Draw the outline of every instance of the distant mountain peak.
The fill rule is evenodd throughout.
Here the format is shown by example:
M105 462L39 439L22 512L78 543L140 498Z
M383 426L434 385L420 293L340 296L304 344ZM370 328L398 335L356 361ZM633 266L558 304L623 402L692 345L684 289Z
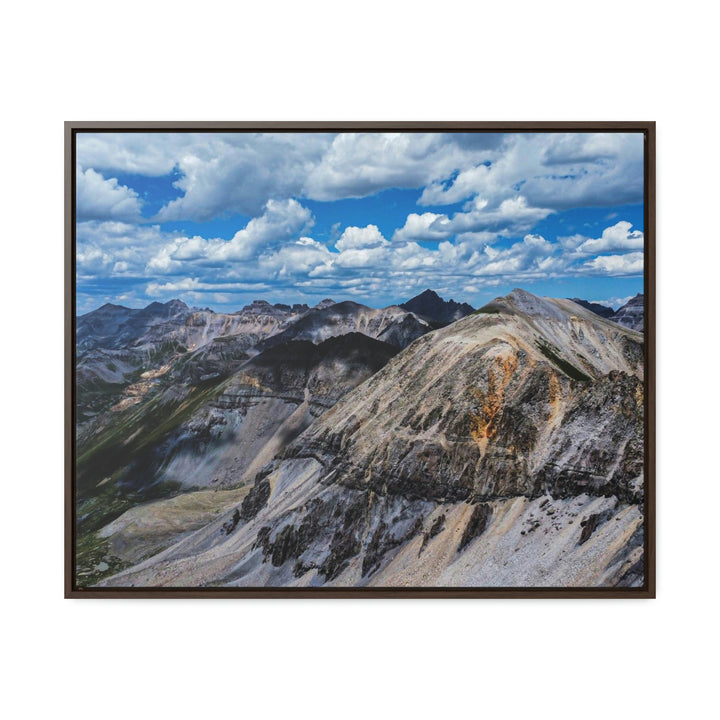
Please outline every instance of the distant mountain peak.
M623 326L640 332L644 332L644 294L638 293L635 297L631 298L628 302L617 310L612 319L619 324Z
M189 310L189 306L186 303L179 299L173 299L164 304L166 308L174 310L185 311Z
M615 312L611 307L599 303L595 303L579 298L568 298L573 302L604 318L608 319L612 318Z
M190 312L190 308L182 301L178 299L173 299L165 303L162 303L158 301L154 301L138 312L144 316L153 315L169 317L182 314L186 314Z
M458 303L451 299L446 301L434 291L428 288L418 295L398 306L432 322L437 325L447 325L474 312L474 308L466 303Z
M508 299L521 302L538 299L541 296L537 296L532 293L521 288L515 288L505 297Z
M543 317L559 317L563 315L563 311L558 308L557 304L553 299L535 295L521 288L515 288L507 296L497 298L491 305L498 304L507 304L514 311L524 313L531 316L535 315Z
M321 310L331 306L337 304L333 299L326 298L312 308Z
M106 303L93 312L98 312L103 311L101 312L116 311L120 310L123 311L127 311L131 309L118 304L110 303Z
M252 301L249 305L245 305L241 310L235 313L236 315L259 316L269 316L281 318L293 313L300 313L307 310L307 306L303 305L296 305L292 306L281 303L272 304L265 300L257 299Z

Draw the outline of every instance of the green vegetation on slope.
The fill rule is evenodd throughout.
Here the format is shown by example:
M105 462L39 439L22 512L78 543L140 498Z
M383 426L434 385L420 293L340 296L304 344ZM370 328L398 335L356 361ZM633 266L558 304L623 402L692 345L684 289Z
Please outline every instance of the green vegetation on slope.
M503 310L498 306L490 303L474 311L471 315L486 314L498 314Z
M111 555L108 540L100 537L97 533L92 532L79 537L77 541L75 558L77 583L79 587L89 587L100 581L104 577L117 573L131 564Z
M536 340L536 344L541 353L565 374L572 379L579 381L586 382L591 381L591 377L581 371L570 363L560 357L552 350L548 344L540 340Z
M119 413L100 434L78 449L75 495L77 544L76 564L83 584L91 584L103 576L121 570L121 563L109 556L106 543L95 534L98 530L121 515L127 510L142 503L175 495L181 490L181 484L174 482L156 482L156 473L162 458L162 443L203 405L220 393L225 383L216 381L189 388L184 396L169 399L161 392L135 408ZM108 565L109 569L97 570L97 565Z
M129 510L126 520L115 532L112 539L99 537L98 529L108 523L95 521L96 516L92 514L92 521L80 535L76 550L77 581L80 586L90 586L111 575L135 563L157 554L174 543L185 533L202 527L240 503L251 489L248 485L238 489L226 490L208 490L183 493L174 497L138 504L136 498L122 499L109 496L90 500L82 505L86 512L110 505L107 509L110 514L116 514L124 505L128 505L120 514ZM123 546L132 547L132 553L123 552Z
M93 496L102 482L117 479L117 472L130 465L142 467L141 461L146 460L160 442L187 420L204 404L218 395L225 384L217 380L190 388L184 396L172 399L165 398L161 393L134 409L118 414L97 438L92 439L85 447L78 448L77 469L77 492L80 499ZM132 485L146 484L147 478L141 483L136 482Z

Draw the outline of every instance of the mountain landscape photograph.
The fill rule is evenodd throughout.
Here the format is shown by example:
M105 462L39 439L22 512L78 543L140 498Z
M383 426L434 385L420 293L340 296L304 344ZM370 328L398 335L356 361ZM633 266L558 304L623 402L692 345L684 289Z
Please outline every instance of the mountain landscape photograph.
M646 332L647 135L640 128L597 131L258 132L78 130L74 136L74 318L72 518L72 583L76 591L266 589L301 590L520 589L648 590L648 566Z

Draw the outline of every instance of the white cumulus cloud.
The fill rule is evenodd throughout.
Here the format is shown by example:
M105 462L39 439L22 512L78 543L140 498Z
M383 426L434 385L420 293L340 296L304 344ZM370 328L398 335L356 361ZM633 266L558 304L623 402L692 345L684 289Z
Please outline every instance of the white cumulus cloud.
M644 246L644 236L643 232L636 230L631 230L632 224L626 221L620 221L614 225L605 229L602 234L601 238L595 239L586 239L579 245L578 250L583 253L593 254L619 251L638 250L642 250Z
M231 212L253 217L260 215L268 201L292 198L325 201L364 197L392 188L416 188L422 191L420 205L445 205L478 198L487 203L485 217L522 194L529 208L551 210L588 205L596 206L640 202L643 189L643 142L641 133L513 133L503 134L465 133L235 133L79 133L77 143L78 163L102 173L121 172L158 176L178 173L175 184L183 196L167 202L157 215L157 221L206 220Z
M227 263L236 263L246 261L255 261L259 255L269 252L282 246L298 234L306 232L313 224L312 213L295 200L271 200L267 202L263 214L251 220L228 241L216 238L206 239L198 236L173 238L160 247L148 261L147 270L152 273L173 273L180 270L186 262L192 261L209 266L217 266Z
M599 256L585 263L585 265L589 270L615 276L622 275L642 274L644 267L644 256L642 252L634 252L622 255L613 255Z
M521 192L531 207L562 209L586 205L595 206L617 205L641 201L643 196L643 133L566 133L539 133L535 134L509 134L500 152L488 162L465 168L449 183L442 179L430 183L423 192L419 203L426 205L456 203L478 195L488 202L491 209Z
M336 248L341 251L363 248L370 248L387 245L388 241L383 236L376 225L371 224L362 228L353 226L347 227L335 244Z
M76 212L78 220L108 219L126 221L135 221L140 219L141 207L141 201L137 193L129 187L119 184L116 178L105 179L100 173L91 168L83 169L78 167L76 177Z
M394 241L440 241L445 239L450 236L450 231L441 227L442 223L447 224L448 220L447 215L427 212L421 214L413 213L409 214L403 227L395 231L393 238Z

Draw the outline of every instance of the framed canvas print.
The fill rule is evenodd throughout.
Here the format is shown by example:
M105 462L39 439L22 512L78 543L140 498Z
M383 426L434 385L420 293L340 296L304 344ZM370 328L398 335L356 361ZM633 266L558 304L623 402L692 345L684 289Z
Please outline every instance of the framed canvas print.
M654 122L498 123L66 123L66 597L654 597Z

